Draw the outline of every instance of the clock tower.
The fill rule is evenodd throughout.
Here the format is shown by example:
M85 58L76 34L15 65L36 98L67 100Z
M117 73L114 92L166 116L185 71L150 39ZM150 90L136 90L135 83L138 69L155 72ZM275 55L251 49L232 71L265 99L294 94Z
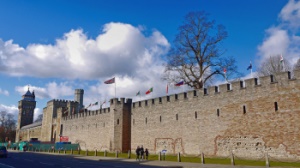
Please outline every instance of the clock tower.
M21 99L18 103L18 108L19 110L17 127L16 134L16 142L21 141L22 141L22 136L19 134L22 127L33 123L34 114L34 110L36 106L35 96L34 91L30 92L28 87L28 91L22 96L22 101Z

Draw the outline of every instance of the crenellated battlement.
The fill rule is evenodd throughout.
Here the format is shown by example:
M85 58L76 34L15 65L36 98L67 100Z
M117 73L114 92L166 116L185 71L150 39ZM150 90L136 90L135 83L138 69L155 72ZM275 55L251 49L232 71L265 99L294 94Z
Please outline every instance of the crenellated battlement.
M75 114L70 115L63 117L63 120L68 120L76 118L91 117L95 117L97 115L106 114L110 113L111 110L109 106L108 108L104 108L95 110L88 110L86 109L82 112Z
M200 99L209 99L214 100L214 98L220 95L230 98L232 94L237 95L244 94L248 92L250 93L259 87L263 87L266 90L270 89L275 84L283 86L291 82L295 82L296 78L300 79L300 71L296 71L293 79L290 72L282 72L275 75L265 76L257 78L253 78L221 84L217 86L213 86L199 90L192 90L185 92L149 99L133 102L132 107L135 108L141 107L152 106L168 103L176 102L181 101L187 101L195 98Z

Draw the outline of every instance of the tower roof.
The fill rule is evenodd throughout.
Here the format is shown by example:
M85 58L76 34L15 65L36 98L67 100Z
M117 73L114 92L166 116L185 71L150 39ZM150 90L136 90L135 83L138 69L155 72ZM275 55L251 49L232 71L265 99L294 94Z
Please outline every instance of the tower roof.
M29 87L28 90L22 97L23 99L21 100L30 101L35 101L35 96L33 91L32 94L29 90Z

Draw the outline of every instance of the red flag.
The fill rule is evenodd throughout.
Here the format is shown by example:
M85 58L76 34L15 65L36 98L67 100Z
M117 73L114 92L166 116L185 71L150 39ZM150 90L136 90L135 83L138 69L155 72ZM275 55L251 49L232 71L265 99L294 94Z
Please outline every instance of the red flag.
M103 83L107 84L111 84L115 83L115 77L113 78L108 80Z
M226 68L224 68L223 71L225 74L227 72Z
M153 92L153 88L151 88L144 94L151 94L149 93Z
M175 86L180 86L184 84L184 81L183 81L176 83Z
M168 83L166 89L166 94L168 94Z

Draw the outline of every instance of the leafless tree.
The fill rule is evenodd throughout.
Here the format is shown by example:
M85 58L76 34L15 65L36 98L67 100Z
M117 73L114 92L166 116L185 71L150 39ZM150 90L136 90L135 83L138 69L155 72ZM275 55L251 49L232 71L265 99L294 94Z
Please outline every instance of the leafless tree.
M300 70L300 60L299 58L294 66L294 70Z
M293 70L292 69L292 67L289 62L285 59L283 59L280 55L276 55L274 56L270 56L270 58L265 60L259 67L258 70L259 75L262 76L267 76L272 74L274 75L280 72L289 71Z
M200 12L191 12L186 15L184 22L179 28L179 32L174 41L174 45L171 49L166 58L167 62L163 79L168 81L170 83L174 83L182 81L189 86L198 89L203 88L205 83L213 80L216 75L220 75L227 77L237 73L236 71L235 58L224 56L225 50L221 49L221 43L227 36L227 32L222 24L215 26L215 20L208 20L208 14L203 11ZM222 70L226 69L226 75Z
M1 111L0 114L0 142L8 141L9 140L13 141L15 140L16 128L16 122L13 117L13 114L8 113L5 111Z
M39 122L43 120L43 114L39 114L36 120L35 121L35 122Z

